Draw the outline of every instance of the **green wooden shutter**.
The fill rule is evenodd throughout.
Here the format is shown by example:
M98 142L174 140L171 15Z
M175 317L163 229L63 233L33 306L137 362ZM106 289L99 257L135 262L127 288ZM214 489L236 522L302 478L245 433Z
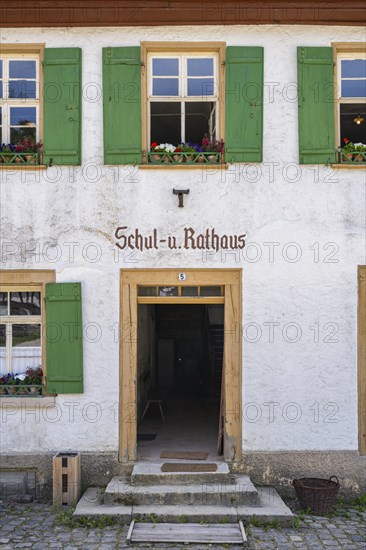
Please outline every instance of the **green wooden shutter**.
M226 50L226 78L225 111L226 122L225 137L225 161L230 162L262 162L263 108L263 47L243 47L229 46Z
M45 48L44 53L44 151L43 157L45 164L66 165L81 165L81 123L82 119L81 108L81 48Z
M299 47L297 51L299 96L298 107L299 133L299 164L326 164L335 162L334 89L333 58L333 51L331 47Z
M140 47L116 47L112 48L103 48L103 100L104 156L104 164L140 164L142 155L141 132L141 72Z
M45 333L47 370L46 375L47 389L48 393L83 393L83 344L81 288L81 283L48 283L46 287L46 328Z

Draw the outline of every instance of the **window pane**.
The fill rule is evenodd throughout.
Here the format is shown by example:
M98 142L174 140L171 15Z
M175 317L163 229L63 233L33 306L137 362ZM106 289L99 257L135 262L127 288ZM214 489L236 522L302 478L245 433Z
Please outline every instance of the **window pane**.
M3 62L4 61L0 60L0 78L2 78L3 74Z
M187 59L187 66L188 76L212 76L214 71L213 60L212 58L200 58L196 59Z
M198 296L198 287L188 287L182 286L181 291L181 295L184 296Z
M222 291L220 286L201 286L200 289L200 296L206 296L204 297L215 296L220 296L222 295Z
M178 96L179 90L179 80L176 78L153 78L153 96Z
M10 79L9 84L9 98L36 98L36 81L19 80L15 81Z
M0 98L4 97L3 96L3 83L1 79L0 81Z
M339 145L344 145L344 138L346 138L353 143L366 142L366 103L360 104L350 104L340 104L340 116L341 142ZM359 115L365 119L363 123L359 125L354 122L354 118L358 116Z
M0 292L0 315L8 315L8 292Z
M0 126L2 123L2 109L0 106Z
M157 287L154 286L148 287L139 286L138 289L138 295L141 296L156 296L157 294Z
M7 369L6 368L6 325L4 324L0 324L0 373L5 374Z
M341 93L342 97L366 97L366 80L342 80Z
M21 142L25 139L30 140L35 143L36 141L36 129L34 128L11 128L10 131L10 142L13 144L17 144Z
M36 62L31 60L18 60L14 61L9 61L9 78L36 78Z
M214 78L188 78L188 96L207 96L214 95L215 89L214 82Z
M179 66L178 59L166 58L161 58L157 59L153 59L153 76L179 76Z
M10 124L13 126L35 126L36 122L36 107L12 107L10 110Z
M178 288L176 287L159 287L158 295L161 297L178 296Z
M341 60L341 74L342 78L347 78L366 77L366 59L355 59L353 60Z
M215 103L211 102L185 102L185 141L196 143L200 145L205 134L214 134L215 124Z
M15 373L24 373L28 367L36 367L41 364L41 324L14 324L12 327L12 344L13 348L12 353L12 371Z
M151 119L151 142L177 144L181 142L181 103L152 102L150 105Z
M41 297L40 292L10 292L10 315L41 315Z

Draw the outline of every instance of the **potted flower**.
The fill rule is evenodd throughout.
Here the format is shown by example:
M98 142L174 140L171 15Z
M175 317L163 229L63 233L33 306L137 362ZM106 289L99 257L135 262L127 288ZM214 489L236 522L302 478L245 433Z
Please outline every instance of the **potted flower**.
M182 143L178 145L178 148L182 151L180 152L185 153L183 156L186 161L189 161L194 159L194 154L192 154L197 152L197 147L195 144L182 142Z
M354 160L358 162L365 162L366 160L366 145L360 142L358 143L354 143L354 146L355 150L358 154L354 156Z
M207 155L209 162L218 162L222 156L224 149L224 141L222 140L210 139L207 133L202 140L202 144L201 146L203 151L207 153L212 153L211 155Z
M171 157L170 155L175 151L176 147L173 145L169 143L162 143L158 144L154 141L151 145L151 150L154 154L153 153L153 158L155 161L167 163L171 162Z
M24 139L22 142L16 145L16 152L21 153L27 163L37 163L37 157L41 152L43 145L41 142L35 142L29 139ZM18 162L21 162L20 158ZM17 158L16 161L17 163Z
M29 393L33 394L37 394L41 393L43 374L42 369L40 364L37 368L28 367L25 373L24 384L30 386Z
M2 158L5 163L11 163L14 158L14 154L16 153L15 146L11 144L7 144L3 143L0 147L0 153Z
M353 160L353 154L355 150L354 144L345 137L343 140L344 144L344 146L340 149L342 156L342 160L348 162Z

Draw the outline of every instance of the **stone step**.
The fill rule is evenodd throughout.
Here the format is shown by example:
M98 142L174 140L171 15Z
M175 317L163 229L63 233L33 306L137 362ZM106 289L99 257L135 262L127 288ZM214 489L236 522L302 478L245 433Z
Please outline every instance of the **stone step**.
M170 485L176 485L202 483L231 483L231 474L227 463L223 462L208 461L217 464L217 471L213 472L162 472L161 467L164 461L159 462L138 462L134 467L131 476L131 483L139 485L155 485L159 484ZM164 462L175 462L192 464L197 462L180 460L175 461L171 460ZM201 464L205 464L202 460Z
M158 505L150 506L142 505L134 506L121 504L103 505L103 489L92 487L87 489L78 503L74 512L74 517L99 517L103 516L116 518L120 521L127 524L133 519L154 521L159 522L190 522L225 523L241 520L245 522L254 518L261 523L272 522L276 521L278 525L286 525L291 526L293 522L293 515L291 511L282 500L275 489L268 487L258 489L260 506L245 505L233 506Z
M259 499L258 492L247 475L236 475L228 482L199 482L179 485L175 484L151 484L151 485L131 483L128 477L116 476L109 482L104 494L104 500L105 504L117 503L135 506L144 505L148 506L161 505L190 505L235 506L247 504L252 505L259 505Z

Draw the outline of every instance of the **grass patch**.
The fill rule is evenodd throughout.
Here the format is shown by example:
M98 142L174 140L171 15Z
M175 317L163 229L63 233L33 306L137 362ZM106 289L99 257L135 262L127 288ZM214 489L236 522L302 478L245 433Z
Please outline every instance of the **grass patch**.
M83 516L74 518L73 516L74 508L62 511L58 514L55 519L55 525L71 528L79 527L92 528L96 528L103 529L109 526L114 525L118 523L118 519L113 517L109 517L104 515L97 517Z

